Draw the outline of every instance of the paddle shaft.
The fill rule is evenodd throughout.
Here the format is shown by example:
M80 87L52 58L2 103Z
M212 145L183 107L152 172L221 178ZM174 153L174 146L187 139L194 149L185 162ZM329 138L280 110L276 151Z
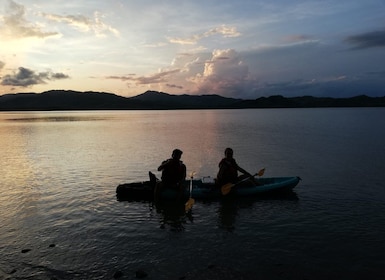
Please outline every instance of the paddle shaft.
M188 200L185 204L185 211L188 212L192 207L195 201L192 197L192 193L193 181L193 173L192 173L190 181L189 192L190 190L190 196Z
M258 175L261 176L265 173L264 172L265 168L264 168L260 170L260 171L253 175L247 177L234 184L230 183L227 184L222 186L221 189L222 194L225 195L229 193L233 187L245 181Z

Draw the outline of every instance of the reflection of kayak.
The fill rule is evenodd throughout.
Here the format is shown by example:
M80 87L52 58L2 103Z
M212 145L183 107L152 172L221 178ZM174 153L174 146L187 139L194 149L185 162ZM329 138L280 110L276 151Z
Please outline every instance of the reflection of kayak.
M272 194L285 192L289 192L299 183L300 178L295 176L293 177L282 177L258 178L258 182L262 185L256 185L249 181L243 182L238 185L233 187L229 195L244 197L265 194ZM116 190L118 200L149 200L153 199L154 189L156 183L156 179L154 175L150 174L151 181L128 183L119 185ZM195 199L210 199L222 197L221 188L216 186L213 180L207 179L193 179L192 197ZM165 188L160 194L160 197L166 199L171 199L176 198L177 192L174 190ZM190 181L186 180L185 184L186 186L183 197L188 198L190 195L188 187Z

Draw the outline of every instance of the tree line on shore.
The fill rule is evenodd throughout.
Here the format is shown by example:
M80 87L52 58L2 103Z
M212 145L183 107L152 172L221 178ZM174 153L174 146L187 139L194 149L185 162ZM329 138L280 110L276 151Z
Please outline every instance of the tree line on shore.
M317 97L308 96L296 97L285 97L278 95L253 99L245 99L229 98L216 95L174 95L161 92L151 91L132 97L125 97L110 93L102 92L83 92L64 90L53 90L40 93L29 93L7 94L0 97L0 111L31 110L156 110L189 109L236 109L259 108L311 108L334 107L385 107L385 97L371 97L363 95L347 98Z

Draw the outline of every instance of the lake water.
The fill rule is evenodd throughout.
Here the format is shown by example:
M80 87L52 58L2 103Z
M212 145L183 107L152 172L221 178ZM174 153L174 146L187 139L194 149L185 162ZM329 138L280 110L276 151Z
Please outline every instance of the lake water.
M150 279L385 279L385 108L329 108L325 109L273 109L231 110L27 112L0 112L0 208L0 279L114 279L136 279L137 270L144 271ZM174 147L184 150L182 158L189 172L196 171L196 177L215 176L218 164L227 146L233 147L238 164L253 174L265 166L265 177L280 176L300 176L302 180L291 196L272 198L222 199L210 202L196 201L190 215L185 215L182 203L117 202L115 192L116 186L122 183L147 180L149 170L160 176L156 170L161 161L169 157Z

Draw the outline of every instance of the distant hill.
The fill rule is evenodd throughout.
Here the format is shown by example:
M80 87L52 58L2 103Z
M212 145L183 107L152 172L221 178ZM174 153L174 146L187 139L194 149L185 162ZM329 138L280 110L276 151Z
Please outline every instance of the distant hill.
M139 101L143 104L145 103L149 106L155 109L195 109L197 108L202 109L225 108L232 108L235 103L241 101L241 99L226 98L218 95L177 95L172 95L165 93L153 91L148 91L144 93L134 97L129 98L129 100Z
M11 94L0 96L0 110L76 110L99 109L125 109L128 103L126 98L109 93L89 92L66 91L60 90L52 90L40 94L30 93ZM135 107L136 102L132 102L132 107Z
M340 98L320 97L316 97L308 96L287 98L278 95L278 96L263 97L253 100L243 100L238 103L239 109L246 106L252 108L308 108L331 107L385 107L385 97L370 97L363 95L358 96L349 98Z
M319 98L307 96L301 97L288 98L281 96L262 97L254 100L245 100L241 99L227 98L217 95L173 95L165 93L153 91L148 91L142 94L129 98L110 93L100 92L82 92L62 90L53 90L38 94L32 93L7 94L0 97L0 111L37 110L136 110L140 109L144 110L155 109L227 109L260 108L297 108L320 107L385 107L385 97L369 97L364 95L351 98Z

